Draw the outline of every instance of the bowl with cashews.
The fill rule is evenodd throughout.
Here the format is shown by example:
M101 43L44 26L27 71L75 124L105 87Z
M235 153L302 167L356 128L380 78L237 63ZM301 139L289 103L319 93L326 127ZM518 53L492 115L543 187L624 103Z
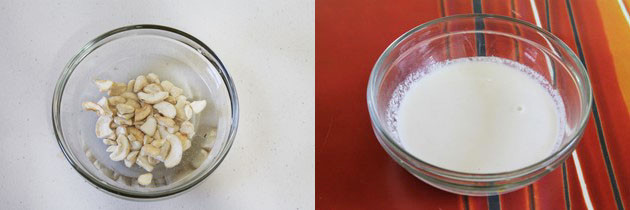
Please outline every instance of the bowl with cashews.
M176 196L197 186L217 168L228 153L237 131L239 110L237 94L232 80L223 64L212 50L197 38L176 29L157 25L133 25L116 29L99 36L89 42L68 62L57 83L52 101L52 116L54 132L62 152L73 168L91 184L101 191L120 198L134 200L156 200Z

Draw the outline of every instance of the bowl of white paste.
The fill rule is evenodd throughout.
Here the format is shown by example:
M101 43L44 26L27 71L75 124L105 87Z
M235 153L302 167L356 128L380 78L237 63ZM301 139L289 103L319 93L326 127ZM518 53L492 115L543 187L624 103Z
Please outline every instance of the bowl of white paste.
M374 131L380 144L393 159L413 175L431 185L450 192L468 195L493 195L513 191L530 184L559 166L575 149L580 140L591 110L592 92L587 72L578 58L565 43L549 32L523 21L501 16L476 14L454 16L437 19L421 25L404 34L393 42L380 57L372 70L367 91L368 106Z

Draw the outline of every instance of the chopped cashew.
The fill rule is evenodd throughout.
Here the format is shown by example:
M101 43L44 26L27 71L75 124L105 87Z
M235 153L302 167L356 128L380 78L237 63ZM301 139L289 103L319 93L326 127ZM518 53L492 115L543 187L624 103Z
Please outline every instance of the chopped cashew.
M131 151L126 157L124 161L125 166L127 166L129 168L133 166L137 159L139 152L140 151Z
M206 106L206 102L205 100L201 100L199 101L195 101L190 103L190 105L194 113L200 113Z
M166 138L170 145L170 149L169 153L165 159L164 164L166 168L171 168L177 165L181 161L183 150L181 142L178 137L172 134L169 134Z
M118 144L114 141L109 139L103 139L103 143L106 145L116 145Z
M98 105L102 107L105 114L105 115L112 116L113 114L112 110L109 108L109 104L107 99L106 97L102 97L97 103Z
M160 154L155 158L161 161L164 161L167 156L169 151L170 151L170 144L167 142L165 142L160 148Z
M172 96L168 96L164 101L165 101L174 105L176 104L177 100L176 98Z
M130 80L127 84L127 88L126 91L129 92L133 92L134 87L135 83L135 79Z
M183 92L184 91L180 88L176 87L173 87L168 91L171 96L176 97L180 96Z
M186 106L185 104L184 111L186 120L190 120L191 119L193 115L193 111L190 105L191 104L187 104Z
M116 135L125 135L126 137L128 129L124 126L119 126L118 128L117 126L115 133L116 131Z
M129 125L129 126L133 124L133 122L131 120L125 119L121 117L114 117L114 123L118 125Z
M132 141L131 144L131 150L136 151L140 150L142 147L142 142L138 141ZM132 136L131 134L130 136Z
M160 83L160 84L164 90L168 92L168 90L169 92L171 88L176 87L169 81L165 80Z
M111 122L112 122L112 118L108 116L100 116L97 121L96 123L95 132L97 137L100 138L106 138L111 135L115 135L114 134L113 130L109 127Z
M106 152L110 152L110 153L115 151L117 149L117 145L111 145L106 148Z
M156 104L152 107L155 108L160 113L166 117L171 119L175 117L176 113L175 107L174 105L164 101L161 102Z
M200 150L196 153L191 162L191 165L195 168L199 168L207 158L208 157L208 153L207 151L203 149L198 149Z
M176 125L172 127L168 127L166 128L167 132L173 134L179 131L179 127L176 123Z
M153 175L150 173L146 173L141 175L138 177L138 184L145 186L151 184Z
M95 103L91 102L87 101L89 102L83 102L82 105L83 109L88 111L92 111L96 112L99 116L104 116L105 114L105 112L102 107Z
M117 115L120 117L127 119L132 119L134 117L134 113L120 114L119 112Z
M145 135L143 139L143 145L146 144L150 144L153 140L153 138L147 135Z
M110 90L113 84L113 81L109 80L95 80L94 82L98 88L100 92L104 92Z
M193 124L187 120L180 125L180 132L187 135L188 137L192 137L194 134L195 133Z
M151 172L153 170L154 166L149 163L148 160L147 156L139 156L138 158L137 156L136 164L137 164L146 170L146 171Z
M129 127L127 130L129 134L133 135L135 138L135 139L139 141L144 139L144 135L145 136L143 132L137 128L133 127Z
M149 104L154 104L158 103L162 101L167 97L168 97L168 93L166 92L158 92L150 94L142 92L139 92L138 95L139 99Z
M175 126L175 121L173 119L162 116L158 114L155 114L154 117L157 121L159 125L165 126L167 127L171 127Z
M148 157L147 159L149 163L153 165L157 165L160 161L151 156L146 156Z
M151 94L155 93L163 91L162 90L162 88L158 85L160 84L150 84L148 85L143 88L143 92Z
M117 109L119 114L124 114L133 113L135 109L131 106L126 104L118 104L117 106L116 104L116 109Z
M149 144L142 146L142 147L140 151L141 155L145 155L145 154L149 156L154 157L160 154L160 150L156 147L155 147L150 144Z
M110 89L109 88L108 95L111 96L118 96L125 92L127 87L127 84L114 82Z
M148 83L146 77L143 75L139 75L135 80L133 91L133 92L137 93L143 89Z
M163 146L166 141L166 139L158 139L153 141L152 140L151 145L152 145L156 147L160 147Z
M149 82L151 83L155 83L160 84L160 82L159 78L156 74L152 73L148 73L146 77Z
M147 104L144 104L140 109L136 109L135 112L135 116L134 121L136 121L136 122L144 119L152 112L152 108L151 105Z
M133 100L127 100L125 104L131 106L135 109L137 109L141 108L140 102L139 104L137 101Z
M146 134L146 135L153 136L156 130L157 124L157 123L154 117L153 116L149 116L146 121L140 128L140 130Z
M132 92L130 92L128 91L123 93L119 96L123 97L128 100L132 100L137 101L139 100L136 94Z
M126 102L126 98L125 98L121 96L113 96L108 98L108 101L110 105L115 106L118 104L122 104Z
M166 128L165 126L159 125L158 126L158 130L160 134L161 137L165 138L169 133Z
M110 154L110 159L112 159L114 161L120 161L124 159L128 154L130 150L130 147L129 142L126 136L122 135L120 135L116 140L118 144L116 150Z

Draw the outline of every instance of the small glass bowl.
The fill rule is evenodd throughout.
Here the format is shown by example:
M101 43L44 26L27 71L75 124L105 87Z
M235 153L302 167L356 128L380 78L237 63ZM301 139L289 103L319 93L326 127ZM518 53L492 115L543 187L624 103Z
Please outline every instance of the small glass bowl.
M56 85L52 106L52 116L55 134L59 145L68 162L90 183L100 190L117 197L134 200L155 200L174 196L186 191L197 185L215 170L225 157L231 147L237 130L239 109L237 96L234 84L225 67L213 51L198 39L184 32L168 27L156 25L133 25L116 29L99 36L85 45L78 54L71 59L62 73ZM97 114L82 109L81 103L85 101L96 102L107 93L100 93L92 81L96 79L104 79L127 83L131 79L151 72L155 73L163 80L168 80L184 90L184 94L190 100L204 100L208 102L203 112L195 115L191 121L195 126L196 135L192 137L192 147L185 151L181 163L177 166L168 170L160 162L153 171L153 180L150 186L145 187L137 185L137 176L148 172L136 165L130 168L125 167L122 161L116 162L112 161L105 150L107 146L94 133ZM195 169L190 162L201 149L207 150L209 154L201 166Z
M469 14L440 18L416 27L395 40L384 52L377 61L372 71L367 88L367 101L373 129L380 144L393 159L410 173L427 183L440 189L454 193L477 196L494 195L513 191L528 185L559 166L575 148L580 140L591 110L592 92L587 72L577 57L566 44L549 32L523 21L507 17L482 14ZM532 69L544 77L559 94L563 101L566 114L566 128L558 148L543 160L529 166L516 170L499 173L485 174L462 173L438 167L415 157L406 151L395 134L395 129L388 117L388 110L396 109L395 103L390 103L397 87L412 73L425 70L433 64L455 59L477 56L493 56L518 62Z

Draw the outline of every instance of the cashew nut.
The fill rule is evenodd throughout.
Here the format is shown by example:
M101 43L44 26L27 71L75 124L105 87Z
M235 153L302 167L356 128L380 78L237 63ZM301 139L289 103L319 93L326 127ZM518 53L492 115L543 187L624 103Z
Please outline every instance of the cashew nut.
M162 147L166 141L166 139L159 139L152 141L151 144L152 145L156 147Z
M102 107L95 103L91 102L87 101L89 102L83 102L82 105L83 109L87 111L92 111L96 112L99 116L104 116L105 114L105 112Z
M145 135L143 139L143 146L144 144L148 144L152 143L153 139L153 138L147 135Z
M160 154L155 158L161 161L164 161L167 156L169 151L170 151L170 144L168 142L164 142L164 143L160 148Z
M108 92L108 95L113 96L118 96L125 92L127 88L127 84L114 82Z
M199 101L194 101L190 103L190 105L194 113L200 113L206 106L206 102L205 100L201 100Z
M166 117L171 119L175 117L176 113L175 107L174 105L164 101L163 101L154 105L153 108L157 109L159 113L160 113Z
M111 145L106 148L106 152L110 152L110 153L115 151L117 149L117 145Z
M136 151L140 150L142 147L142 142L138 141L132 141L131 144L131 150ZM131 134L130 136L132 136Z
M139 141L144 139L144 133L140 130L134 127L129 127L127 130L129 134L133 135L135 139Z
M115 135L114 134L113 130L109 127L111 122L112 122L112 118L108 116L100 116L97 120L95 130L96 136L99 138L106 138L111 135Z
M162 101L167 97L168 97L168 93L166 92L158 92L150 94L142 92L139 92L138 94L138 98L146 103L150 104L154 104L158 103Z
M154 83L160 84L160 82L159 78L156 74L152 73L148 73L146 77L149 82Z
M176 104L177 100L176 98L172 96L168 96L164 101L165 101L172 104Z
M119 104L115 106L118 112L118 114L124 114L133 113L135 109L131 106L126 104Z
M137 93L148 84L146 77L143 75L139 75L135 80L134 85L133 92Z
M137 101L139 100L136 94L132 92L127 91L123 93L119 96L123 97L128 100L132 100Z
M151 184L153 175L150 173L146 173L141 175L138 177L138 184L145 186Z
M127 84L127 88L126 91L129 92L133 92L134 87L135 83L135 79L130 80Z
M116 131L116 135L125 135L126 137L127 133L127 128L124 126L119 126L118 128L117 126L115 133Z
M140 151L131 151L126 157L124 161L125 166L129 168L133 166L137 159L139 152Z
M148 144L141 147L140 153L141 155L145 155L145 154L149 156L154 157L160 154L160 149L159 149L155 147L150 144Z
M153 93L161 92L162 90L162 88L158 85L160 84L152 84L154 83L150 84L144 87L143 90L146 93L152 94Z
M157 121L158 124L164 126L168 127L172 127L175 126L175 121L173 119L162 116L158 114L155 114L154 117Z
M126 99L124 97L120 96L113 96L109 98L108 101L110 105L115 106L118 104L122 104L126 102Z
M146 170L146 171L151 172L153 170L154 166L149 163L148 160L147 156L139 156L138 158L137 156L136 164L137 164Z
M186 120L190 120L191 119L193 115L193 111L190 105L191 104L188 104L184 106L184 111Z
M185 134L189 137L192 137L194 134L195 133L193 124L187 120L180 125L180 127L179 131L184 134Z
M168 127L166 128L167 132L173 134L179 131L179 127L177 124L172 127Z
M151 156L147 156L149 157L147 159L149 163L153 165L157 165L160 161Z
M184 91L180 88L176 87L173 87L168 91L171 96L176 97L180 96L183 92Z
M113 84L113 81L107 80L95 80L94 82L98 88L100 92L102 92L110 90Z
M203 149L198 149L200 150L196 153L191 162L191 165L195 168L199 168L207 158L208 157L208 153L207 151Z
M152 109L151 105L147 104L144 104L140 109L136 109L135 112L135 116L134 121L136 121L136 122L144 119L151 113Z
M102 97L97 103L98 105L102 107L103 110L105 115L112 116L113 114L112 110L109 108L109 104L107 99L106 97Z
M191 143L190 140L188 140L187 136L186 136L179 132L173 134L176 135L182 144L183 150L185 151L191 146L190 143ZM186 145L187 144L189 145Z
M129 125L129 126L133 124L133 122L131 120L125 119L121 117L114 117L114 123L118 125Z
M181 142L178 137L172 134L169 134L166 138L170 145L170 150L167 156L164 161L164 164L166 168L171 168L175 166L180 163L182 156L183 150Z
M145 122L140 128L140 130L146 134L146 135L153 136L155 132L157 127L157 123L154 117L153 116L149 116Z
M110 159L112 159L114 161L120 161L124 159L128 154L130 150L130 147L129 142L126 136L122 135L120 135L116 140L118 144L116 150L110 154Z
M176 87L169 81L165 80L160 83L160 84L164 90L168 92L168 90L169 92L171 88Z
M106 145L116 145L118 144L114 141L109 139L103 139L103 143Z
M187 103L186 98L185 96L178 96L177 99L175 106L176 110L176 119L177 119L181 121L185 121L187 117L186 116L184 108L185 107Z

